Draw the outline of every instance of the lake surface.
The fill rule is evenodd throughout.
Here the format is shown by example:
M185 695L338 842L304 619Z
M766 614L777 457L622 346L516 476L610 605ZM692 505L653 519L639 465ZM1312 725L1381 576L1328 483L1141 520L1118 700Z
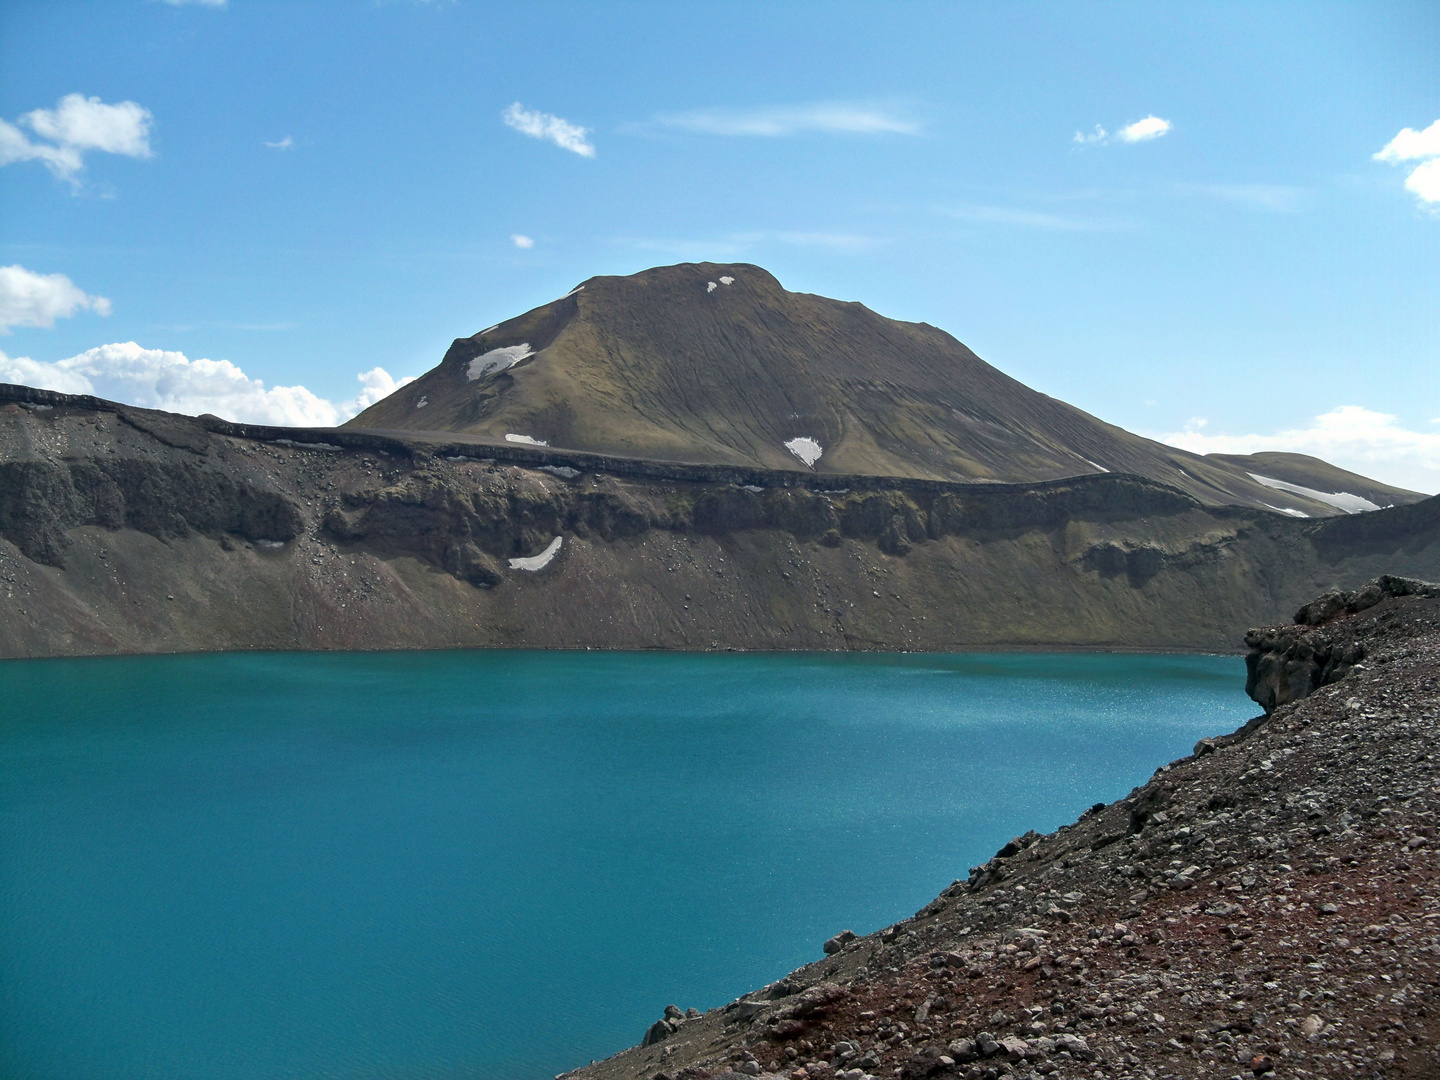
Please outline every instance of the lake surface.
M1236 657L1057 655L651 654L450 652L392 654L248 654L0 662L0 1072L5 1078L547 1078L635 1043L667 1004L712 1008L820 956L822 940L847 926L863 934L910 915L1017 832L1058 827L1095 801L1117 799L1203 736L1231 730L1257 711L1243 694L1244 664Z

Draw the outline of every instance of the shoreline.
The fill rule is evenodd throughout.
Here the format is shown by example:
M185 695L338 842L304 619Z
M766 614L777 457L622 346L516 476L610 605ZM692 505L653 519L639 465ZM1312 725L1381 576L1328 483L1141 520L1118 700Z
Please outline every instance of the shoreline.
M1159 767L1149 782L1050 834L1018 836L910 918L862 938L844 930L824 943L822 958L704 1015L669 1007L636 1047L560 1076L577 1080L975 1080L1087 1077L1145 1080L1167 1077L1433 1076L1440 1063L1440 841L1440 781L1433 747L1440 744L1440 585L1375 599L1361 590L1306 606L1315 621L1251 633L1250 688L1271 707L1230 735L1201 739L1192 755Z

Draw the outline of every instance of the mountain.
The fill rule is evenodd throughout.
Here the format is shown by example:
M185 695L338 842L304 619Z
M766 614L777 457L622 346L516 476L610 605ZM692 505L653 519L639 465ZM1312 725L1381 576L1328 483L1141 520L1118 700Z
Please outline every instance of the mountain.
M884 318L858 303L787 291L766 270L754 265L699 263L654 268L634 275L592 277L563 297L454 343L437 367L348 422L351 429L458 434L482 443L535 441L555 447L639 458L840 474L1022 483L1109 472L1137 475L1180 489L1206 505L1236 504L1316 517L1370 507L1417 502L1423 494L1392 488L1299 455L1199 456L1132 434L1008 378L942 329Z

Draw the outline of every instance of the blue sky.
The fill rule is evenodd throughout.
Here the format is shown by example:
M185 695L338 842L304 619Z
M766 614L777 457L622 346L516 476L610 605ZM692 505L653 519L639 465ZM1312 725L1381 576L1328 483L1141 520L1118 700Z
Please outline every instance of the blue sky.
M0 289L0 376L169 407L269 420L336 420L398 379L432 368L451 341L560 295L588 276L701 259L760 263L790 288L861 301L885 315L940 325L1008 374L1116 424L1203 450L1296 449L1420 490L1440 491L1440 155L1440 4L1139 4L383 3L4 2L0 7Z

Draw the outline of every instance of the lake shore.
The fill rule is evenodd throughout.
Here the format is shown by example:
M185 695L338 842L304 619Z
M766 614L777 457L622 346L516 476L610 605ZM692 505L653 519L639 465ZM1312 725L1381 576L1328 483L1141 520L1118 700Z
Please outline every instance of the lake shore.
M1440 794L1433 751L1440 733L1440 590L1427 597L1391 596L1351 614L1358 593L1301 612L1317 623L1252 633L1252 688L1272 709L1229 736L1201 741L1193 755L1166 765L1127 798L1093 809L1055 834L1019 836L911 918L863 938L843 932L823 944L826 957L704 1015L668 1008L639 1046L565 1076L599 1080L956 1078L1077 1077L1433 1076L1440 1061L1440 870L1435 851Z

